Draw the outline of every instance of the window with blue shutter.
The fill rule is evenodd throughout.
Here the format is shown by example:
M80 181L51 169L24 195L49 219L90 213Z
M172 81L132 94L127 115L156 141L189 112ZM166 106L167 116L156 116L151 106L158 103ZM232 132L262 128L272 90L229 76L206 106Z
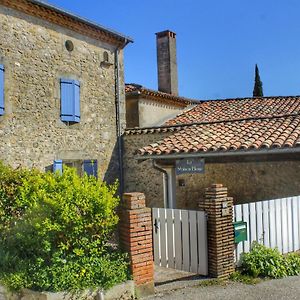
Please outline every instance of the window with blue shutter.
M60 83L61 87L61 120L67 122L73 122L77 123L80 122L80 85L79 81L75 80L67 79L61 79Z
M84 171L87 175L92 176L98 177L98 165L97 160L84 160L83 165L83 169Z
M58 173L59 171L61 175L63 171L63 161L61 160L55 160L53 164L53 171L54 173L58 171Z
M3 115L4 115L4 109L5 111L4 102L4 65L0 65L0 116Z

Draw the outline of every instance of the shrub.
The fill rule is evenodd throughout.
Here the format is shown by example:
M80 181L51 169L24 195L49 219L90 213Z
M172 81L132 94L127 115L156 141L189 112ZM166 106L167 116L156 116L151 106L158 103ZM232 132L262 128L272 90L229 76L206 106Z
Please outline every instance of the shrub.
M17 170L12 170L14 169L4 165L0 160L0 231L10 226L11 221L15 218L19 218L23 213L26 207L25 203L18 203L18 198L17 196L19 188L22 184L23 179L31 175L29 171L21 169Z
M107 245L107 241L111 236L118 221L115 210L120 200L115 196L117 185L108 186L95 178L87 175L79 177L73 169L65 168L63 174L43 173L36 171L13 170L0 164L0 193L1 197L0 210L0 236L2 241L0 245L0 256L4 259L0 260L0 279L12 289L29 288L36 290L52 291L73 290L95 287L109 288L115 284L124 281L128 278L128 265L125 255Z
M275 249L268 248L256 242L252 244L251 252L242 254L242 263L241 265L242 273L255 277L261 276L259 277L281 278L286 276L295 275L299 274L300 270L300 259L299 255L295 254L288 254L287 256L283 256L278 250L277 248Z

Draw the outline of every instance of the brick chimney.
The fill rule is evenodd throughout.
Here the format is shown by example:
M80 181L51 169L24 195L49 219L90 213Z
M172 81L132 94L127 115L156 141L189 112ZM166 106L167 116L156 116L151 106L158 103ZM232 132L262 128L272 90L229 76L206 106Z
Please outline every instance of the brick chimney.
M159 91L175 95L178 95L178 81L177 68L176 45L176 33L167 30L157 33L156 32L157 48L157 57L158 79L158 89Z

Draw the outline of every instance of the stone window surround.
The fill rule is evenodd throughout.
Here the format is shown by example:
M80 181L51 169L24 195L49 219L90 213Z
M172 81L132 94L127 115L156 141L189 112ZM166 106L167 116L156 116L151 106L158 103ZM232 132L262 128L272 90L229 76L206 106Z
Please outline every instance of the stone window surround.
M60 116L61 112L61 89L60 80L63 78L72 80L76 80L80 82L80 93L82 96L82 91L85 87L84 81L83 81L81 77L74 74L75 73L63 72L58 72L58 73L55 79L55 90L54 94L55 106L58 113L58 119L56 116L57 122L57 126L61 128L78 129L80 129L84 120L84 116L82 108L83 99L80 95L80 122L77 123L62 121Z
M82 119L84 118L84 114L82 114L82 107L81 110L81 118L79 123L65 122L60 120L60 97L61 99L60 92L60 78L66 78L74 80L78 80L80 83L80 90L84 89L85 85L83 80L78 76L74 75L74 73L59 72L55 79L55 91L54 96L55 106L57 110L58 114L57 123L57 127L75 129L80 129L82 123L83 123ZM0 57L0 64L4 65L5 70L4 81L4 92L5 110L4 115L0 116L0 122L6 117L14 112L15 108L11 100L10 90L8 82L12 78L13 69L6 66L9 65L8 61L4 57ZM80 105L82 102L82 98L80 98ZM15 61L15 66L17 63Z
M10 89L9 91L8 79L11 75L11 70L7 67L8 63L5 57L0 56L0 64L3 65L4 65L5 72L4 73L4 113L1 117L0 115L0 121L2 121L8 114L12 113L13 109L12 108L12 104L10 100L9 93Z

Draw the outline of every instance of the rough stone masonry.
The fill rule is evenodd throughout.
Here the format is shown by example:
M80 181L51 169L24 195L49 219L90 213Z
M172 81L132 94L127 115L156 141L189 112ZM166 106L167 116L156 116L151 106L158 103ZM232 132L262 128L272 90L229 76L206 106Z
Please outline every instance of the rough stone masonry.
M97 40L42 19L5 6L0 4L0 62L5 68L5 115L0 117L0 159L16 168L20 165L31 168L35 167L43 170L52 164L55 159L72 160L97 159L100 177L113 178L117 175L118 164L117 151L115 97L115 78L114 57L115 45ZM79 80L81 87L80 91L81 119L80 123L71 125L65 123L60 120L60 78L67 78ZM121 97L121 123L125 123L124 92L122 88ZM120 57L120 84L124 87L123 74L123 55L121 50ZM104 52L108 52L108 59L112 66L100 67L104 57ZM64 45L67 40L72 40L75 49L69 52Z

